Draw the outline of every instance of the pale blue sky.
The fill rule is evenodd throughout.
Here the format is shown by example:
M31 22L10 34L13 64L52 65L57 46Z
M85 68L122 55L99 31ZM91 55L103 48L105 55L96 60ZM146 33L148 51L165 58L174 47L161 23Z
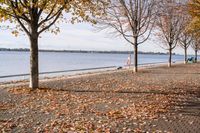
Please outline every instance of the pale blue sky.
M95 31L95 28L90 25L85 23L80 23L82 24L62 24L60 27L61 32L57 35L52 34L48 33L43 33L42 36L39 41L39 48L42 49L68 50L103 50L108 51L112 50L123 51L132 50L132 46L121 37L115 37L111 35L104 31L99 32ZM24 35L21 33L18 37L14 37L9 30L2 30L1 28L0 37L0 47L3 48L29 48L29 41L26 35ZM162 49L159 45L161 42L153 37L151 37L151 39L143 44L142 43L139 47L139 51L152 52L166 52L166 51ZM181 54L183 54L183 50L181 48L177 48L174 52ZM189 54L193 54L193 50L189 48Z

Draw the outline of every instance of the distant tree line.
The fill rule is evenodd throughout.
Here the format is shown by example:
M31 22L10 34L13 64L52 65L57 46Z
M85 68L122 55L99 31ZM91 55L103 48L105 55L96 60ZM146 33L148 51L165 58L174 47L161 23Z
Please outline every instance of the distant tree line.
M133 54L135 52L133 51L105 51L89 50L55 50L43 49L38 50L41 52L61 52L76 53L103 53L118 54L131 54L129 53ZM28 52L31 50L27 48L0 48L0 51L21 51L19 52L23 51ZM152 54L161 55L165 55L169 53L157 52L148 52L138 51L138 54ZM175 53L172 54L175 55Z

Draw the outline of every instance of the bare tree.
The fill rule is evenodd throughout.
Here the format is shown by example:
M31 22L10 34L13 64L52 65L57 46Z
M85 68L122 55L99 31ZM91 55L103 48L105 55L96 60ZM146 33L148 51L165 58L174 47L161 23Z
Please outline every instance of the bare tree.
M179 37L179 46L181 46L184 50L184 64L188 63L187 62L187 51L190 45L192 44L193 40L193 34L189 31L190 29L190 21L188 21L192 19L188 11L188 0L186 0L182 2L182 7L181 5L182 11L181 15L182 14L183 21L182 26L183 24L183 29Z
M124 39L128 42L133 45L134 49L134 72L138 72L138 45L143 43L149 38L154 25L156 14L156 7L155 9L156 4L156 0L111 0L105 10L105 15L101 16L98 20L98 22L101 26L100 25L101 29L112 29L112 33L123 36Z
M187 61L187 51L189 47L192 43L193 38L192 35L186 32L185 32L181 33L181 34L179 38L179 43L180 41L179 45L184 49L184 62L186 65Z
M200 49L200 39L198 38L193 38L193 42L191 46L193 49L195 53L195 61L197 64L198 58L198 52Z
M183 28L183 18L181 12L181 6L182 6L180 2L176 0L163 0L163 1L159 3L160 10L159 11L159 15L157 20L157 26L159 31L157 35L162 39L164 46L163 48L169 51L169 59L168 66L171 67L172 59L172 50L177 46L178 40Z

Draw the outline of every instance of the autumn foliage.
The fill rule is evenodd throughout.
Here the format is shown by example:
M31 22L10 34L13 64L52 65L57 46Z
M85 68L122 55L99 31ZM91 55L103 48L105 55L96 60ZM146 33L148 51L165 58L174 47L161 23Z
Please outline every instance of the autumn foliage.
M189 7L189 13L191 14L192 18L192 20L190 26L190 31L195 32L195 33L199 32L200 28L200 0L190 0L189 5L188 3Z
M16 24L16 29L12 33L16 35L21 31L25 32L29 38L30 42L30 50L31 54L30 61L30 87L34 89L39 88L39 72L38 42L39 36L44 32L49 31L53 33L59 33L59 27L55 23L62 21L74 23L77 22L88 21L94 23L93 17L101 14L99 8L98 8L102 3L98 1L86 0L44 0L0 0L0 21L8 21Z

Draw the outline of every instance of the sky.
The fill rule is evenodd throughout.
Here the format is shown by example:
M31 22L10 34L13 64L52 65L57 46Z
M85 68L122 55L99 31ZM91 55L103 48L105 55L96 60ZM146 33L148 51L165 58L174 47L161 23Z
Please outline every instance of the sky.
M61 32L56 35L46 32L48 33L42 33L41 36L39 40L39 49L61 50L87 50L108 51L129 51L133 50L133 46L132 46L121 37L119 36L117 37L108 33L107 31L97 31L95 27L94 27L89 24L84 23L76 24L72 24L66 23L68 24L62 24L59 26ZM12 35L10 30L4 30L0 29L0 48L29 48L29 42L28 38L24 33L20 33L19 36L15 37L16 36ZM162 45L158 38L151 36L149 40L144 43L139 45L139 51L148 52L168 52L165 50L161 47ZM183 49L179 47L172 51L178 54L183 54ZM194 53L192 49L189 49L187 53L192 54Z

